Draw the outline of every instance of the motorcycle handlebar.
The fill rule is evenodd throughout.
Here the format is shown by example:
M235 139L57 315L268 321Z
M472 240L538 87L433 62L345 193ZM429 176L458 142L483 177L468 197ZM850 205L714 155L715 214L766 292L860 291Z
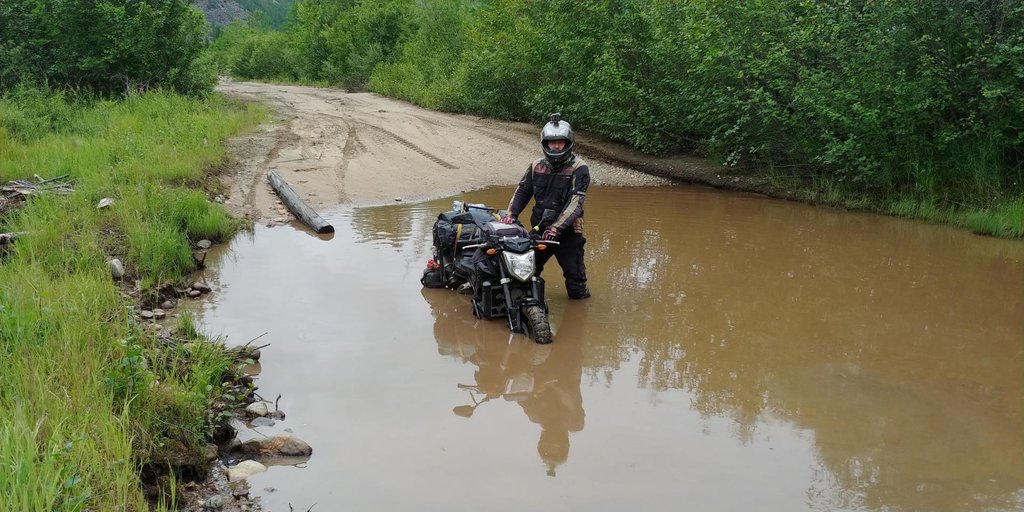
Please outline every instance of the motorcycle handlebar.
M479 244L475 244L462 247L463 250L468 250L482 248L491 245L487 243L481 243ZM532 241L535 245L538 244L556 245L560 245L560 242L554 241L546 241L538 239L533 239Z

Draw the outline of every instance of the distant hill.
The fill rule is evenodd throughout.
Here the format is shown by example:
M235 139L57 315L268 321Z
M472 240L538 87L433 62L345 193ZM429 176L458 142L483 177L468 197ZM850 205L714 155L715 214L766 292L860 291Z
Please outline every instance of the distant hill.
M284 23L289 9L295 0L194 0L194 2L204 13L213 30L220 28L236 20L247 20L253 12L260 11L265 13L272 26L279 27Z

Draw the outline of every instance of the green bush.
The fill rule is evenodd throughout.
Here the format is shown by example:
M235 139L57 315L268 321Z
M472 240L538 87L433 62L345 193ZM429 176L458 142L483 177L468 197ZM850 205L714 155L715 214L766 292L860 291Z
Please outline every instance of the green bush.
M121 0L6 0L0 4L0 91L22 82L28 82L89 89L106 94L125 94L142 89L164 86L188 92L205 90L212 83L192 64L203 48L206 26L202 13L185 0L151 0L144 2Z

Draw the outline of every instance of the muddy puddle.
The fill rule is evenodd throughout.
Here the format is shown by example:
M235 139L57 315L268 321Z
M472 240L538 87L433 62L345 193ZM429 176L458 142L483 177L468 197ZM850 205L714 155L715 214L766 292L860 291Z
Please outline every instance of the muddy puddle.
M322 240L292 226L263 227L236 239L206 272L215 292L199 308L204 330L240 343L267 332L259 392L289 414L285 421L258 430L269 435L288 428L314 446L314 456L302 467L278 466L249 480L269 510L465 510L939 511L1024 510L1024 243L986 238L940 226L819 208L691 186L649 188L594 187L587 200L588 268L593 299L569 303L555 263L546 272L556 343L543 347L509 334L502 323L474 320L467 296L421 288L418 279L430 252L430 226L451 200L327 212L338 232ZM471 200L504 206L512 189L500 188L465 195Z

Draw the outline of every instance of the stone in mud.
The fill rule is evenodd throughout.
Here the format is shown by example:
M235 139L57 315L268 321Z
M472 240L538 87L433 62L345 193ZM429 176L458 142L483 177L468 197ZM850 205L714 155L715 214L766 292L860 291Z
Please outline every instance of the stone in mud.
M214 495L207 499L204 505L205 508L213 510L219 510L223 508L226 502L226 498L221 495Z
M217 445L211 443L205 445L203 452L204 460L208 462L212 461L217 458L218 454L218 449Z
M250 493L250 488L247 481L241 481L239 482L234 482L229 484L229 489L232 495L236 498L248 497Z
M246 364L240 367L243 374L248 377L260 375L262 370L261 364L257 361L252 364Z
M262 456L309 457L312 453L312 448L304 441L294 436L283 434L274 437L253 439L239 444L232 448L232 452L247 454L252 454Z
M202 294L199 290L191 289L193 290L188 291L188 296L193 298L198 297Z
M122 262L118 259L114 258L109 261L112 277L115 279L120 279L124 276L125 272Z
M139 314L140 317L147 320L150 320L154 318L154 312L150 310L142 310Z
M246 411L256 416L262 417L268 415L268 408L265 402L255 402L246 407Z
M161 308L165 310L173 309L176 305L176 301L170 300L166 300L161 304Z
M197 290L203 293L207 293L211 291L210 287L204 283L198 281L193 283L191 287L193 290Z
M253 475L261 473L267 470L266 466L258 462L251 460L245 460L226 471L229 481L232 482L243 480Z
M275 421L269 418L265 417L256 417L251 422L251 427L269 427L275 425Z
M165 318L166 314L164 310L162 309L157 308L157 309L152 310L153 316L156 319L161 319Z
M199 249L204 249L202 250L208 249L212 246L212 242L211 241L206 239L202 239L197 242L196 245Z

